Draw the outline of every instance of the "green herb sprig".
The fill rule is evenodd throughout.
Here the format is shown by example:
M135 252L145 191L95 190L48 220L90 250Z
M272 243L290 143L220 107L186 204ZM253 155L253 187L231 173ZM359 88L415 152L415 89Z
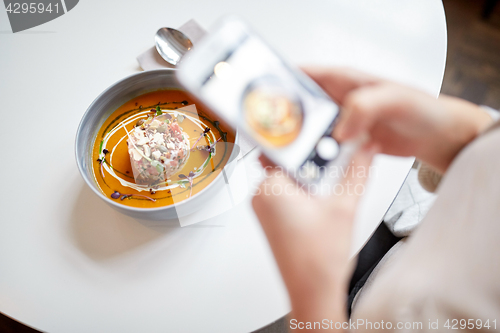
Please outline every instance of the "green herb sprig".
M156 116L159 116L163 114L163 113L160 108L160 106L156 106Z

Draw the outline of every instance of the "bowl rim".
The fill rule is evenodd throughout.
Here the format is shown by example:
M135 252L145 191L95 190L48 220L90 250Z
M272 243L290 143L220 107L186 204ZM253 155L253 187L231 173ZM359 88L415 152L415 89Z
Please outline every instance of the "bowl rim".
M79 155L83 152L78 150L78 144L84 122L84 121L89 115L94 105L114 87L125 81L137 76L146 75L154 75L155 73L166 72L171 72L178 83L181 89L185 90L175 76L176 68L166 68L164 69L159 69L149 70L131 74L115 82L109 86L98 95L87 108L81 119L77 129L74 146L76 163L80 174L89 188L107 203L117 208L137 212L156 212L164 210L172 209L189 204L192 200L207 191L217 183L220 182L220 178L224 177L223 172L219 173L204 189L192 196L176 204L152 208L146 208L127 206L110 199L89 182L92 181L86 176L86 172L79 161ZM235 145L237 145L239 140L239 134L237 130L235 130ZM235 152L234 148L231 152L230 159ZM237 163L236 156L231 163ZM221 169L224 170L225 166Z

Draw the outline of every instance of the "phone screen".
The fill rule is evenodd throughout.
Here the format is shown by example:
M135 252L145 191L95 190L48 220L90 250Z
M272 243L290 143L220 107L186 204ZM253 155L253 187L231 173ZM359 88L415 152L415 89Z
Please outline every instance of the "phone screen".
M331 127L339 111L337 105L306 75L289 65L280 57L257 35L239 20L229 19L220 24L193 53L180 67L181 82L204 102L234 126L244 131L260 144L263 150L275 163L289 167L299 167L305 163L314 151L319 141ZM196 76L198 82L190 84L181 77Z

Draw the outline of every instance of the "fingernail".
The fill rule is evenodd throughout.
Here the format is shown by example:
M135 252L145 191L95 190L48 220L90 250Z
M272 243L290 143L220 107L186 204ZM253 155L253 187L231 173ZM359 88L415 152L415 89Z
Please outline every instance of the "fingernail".
M371 142L369 143L368 143L363 147L363 151L368 155L374 155L380 152L380 147L377 143Z
M345 139L349 139L355 136L356 129L351 125L349 126L347 125L343 127L342 132L342 139L347 140Z
M343 139L343 131L342 127L336 126L338 127L335 127L333 132L332 134L333 138L339 141L342 141Z
M339 128L340 132L339 135L342 140L345 140L353 137L353 134L355 130L355 128L353 128L353 126L346 123L345 123Z

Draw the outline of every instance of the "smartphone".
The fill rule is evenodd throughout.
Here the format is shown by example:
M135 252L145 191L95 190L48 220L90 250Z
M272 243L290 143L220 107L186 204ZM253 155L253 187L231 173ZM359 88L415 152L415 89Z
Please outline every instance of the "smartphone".
M251 137L261 148L263 153L274 163L282 167L295 178L303 182L317 182L323 175L322 168L331 163L340 162L342 149L338 142L332 138L331 134L339 113L339 107L317 84L301 71L284 60L250 28L248 24L236 17L226 17L217 23L198 45L185 55L178 67L177 78L181 85L225 120L229 125Z

